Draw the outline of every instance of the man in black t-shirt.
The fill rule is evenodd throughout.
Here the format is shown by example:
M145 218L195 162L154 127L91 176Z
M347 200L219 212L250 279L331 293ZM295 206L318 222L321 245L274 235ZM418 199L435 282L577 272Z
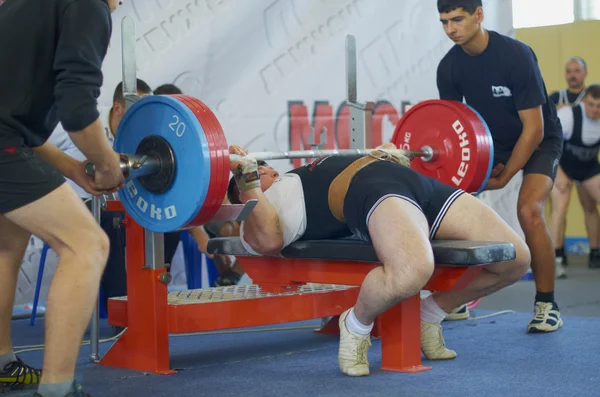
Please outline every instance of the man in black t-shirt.
M560 123L554 106L548 97L534 51L522 42L483 28L484 12L481 0L438 0L438 12L445 32L456 45L450 49L438 66L437 81L440 99L444 100L463 101L478 111L486 122L492 134L494 146L494 169L485 190L501 189L522 169L524 174L517 205L518 217L532 256L531 266L536 284L535 315L527 327L529 332L548 332L558 330L563 324L554 296L554 249L544 218L544 206L550 194L556 174L563 143Z
M44 397L87 396L73 378L82 338L89 322L97 296L101 276L106 263L109 247L108 238L72 187L64 181L66 176L91 194L98 195L115 191L124 184L118 156L107 139L97 107L97 100L103 80L102 65L109 43L112 29L111 12L117 8L118 0L6 0L0 7L0 54L4 54L0 67L0 215L0 355L0 391L40 384L36 395ZM12 309L20 265L32 233L50 245L60 259L47 299L46 332L43 374L26 365L14 355L10 334ZM96 165L96 175L92 179L85 174L84 163L69 156L47 141L59 121L82 153Z

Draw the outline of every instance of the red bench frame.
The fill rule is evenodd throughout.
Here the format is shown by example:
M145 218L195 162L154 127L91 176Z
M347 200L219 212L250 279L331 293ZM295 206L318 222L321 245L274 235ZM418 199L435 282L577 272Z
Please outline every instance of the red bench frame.
M167 299L167 285L159 280L165 269L143 269L145 262L144 229L126 214L125 219L127 250L126 257L128 295L126 299L108 299L108 321L110 325L128 328L101 359L99 364L161 374L175 373L170 367L169 334L198 332L285 323L319 318L334 317L319 332L338 334L338 315L355 304L363 278L379 263L237 256L238 261L255 284L260 285L263 292L277 293L295 291L299 286L309 283L357 286L329 291L298 294L282 294L261 298L181 305L169 305ZM414 296L403 301L377 318L372 336L381 338L382 356L382 369L403 372L418 372L431 369L422 365L420 346L420 296ZM481 266L464 267L436 265L434 273L424 289L444 291L464 288L481 271ZM107 201L107 211L125 211L120 201Z

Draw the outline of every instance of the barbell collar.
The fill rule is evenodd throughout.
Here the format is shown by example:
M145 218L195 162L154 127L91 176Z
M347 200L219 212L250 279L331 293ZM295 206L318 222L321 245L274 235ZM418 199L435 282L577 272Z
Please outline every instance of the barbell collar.
M159 159L157 157L149 155L127 154L120 154L120 169L126 179L138 178L144 176L156 174L160 171L161 164ZM95 165L89 161L85 166L85 171L88 176L93 177L95 173Z

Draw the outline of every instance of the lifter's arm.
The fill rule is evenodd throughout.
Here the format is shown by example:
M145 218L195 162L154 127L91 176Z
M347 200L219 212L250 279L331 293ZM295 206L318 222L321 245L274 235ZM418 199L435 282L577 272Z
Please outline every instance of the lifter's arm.
M243 231L244 241L248 243L254 251L262 255L276 255L280 253L283 248L284 244L283 234L276 209L270 203L260 188L255 188L242 193L241 192L240 199L243 203L253 199L258 200L258 203L246 220L243 223Z
M519 111L518 113L523 125L522 133L513 150L510 158L505 166L503 171L499 176L500 180L504 185L508 183L517 172L522 169L529 160L533 153L543 140L544 134L543 127L544 129L542 107L539 106L534 108Z
M260 178L256 161L249 159L241 162L230 163L230 169L233 174L240 193L239 197L241 202L245 203L250 200L258 200L257 204L246 220L241 224L240 229L243 234L243 240L257 253L263 255L278 255L284 246L283 232L280 224L279 217L276 210L262 191L260 183ZM245 156L249 153L240 146L232 145L229 149L230 154Z

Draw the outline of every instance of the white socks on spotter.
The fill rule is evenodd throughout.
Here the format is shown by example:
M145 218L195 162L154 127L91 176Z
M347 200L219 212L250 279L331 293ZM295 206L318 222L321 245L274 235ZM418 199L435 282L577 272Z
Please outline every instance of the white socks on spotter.
M346 326L349 331L357 334L364 335L368 335L371 331L373 327L374 323L367 325L362 324L356 317L354 313L353 307L348 314L346 318Z
M438 304L433 300L433 295L430 295L425 298L421 300L421 307L420 312L421 316L421 320L428 323L436 324L440 324L448 314L438 306Z

